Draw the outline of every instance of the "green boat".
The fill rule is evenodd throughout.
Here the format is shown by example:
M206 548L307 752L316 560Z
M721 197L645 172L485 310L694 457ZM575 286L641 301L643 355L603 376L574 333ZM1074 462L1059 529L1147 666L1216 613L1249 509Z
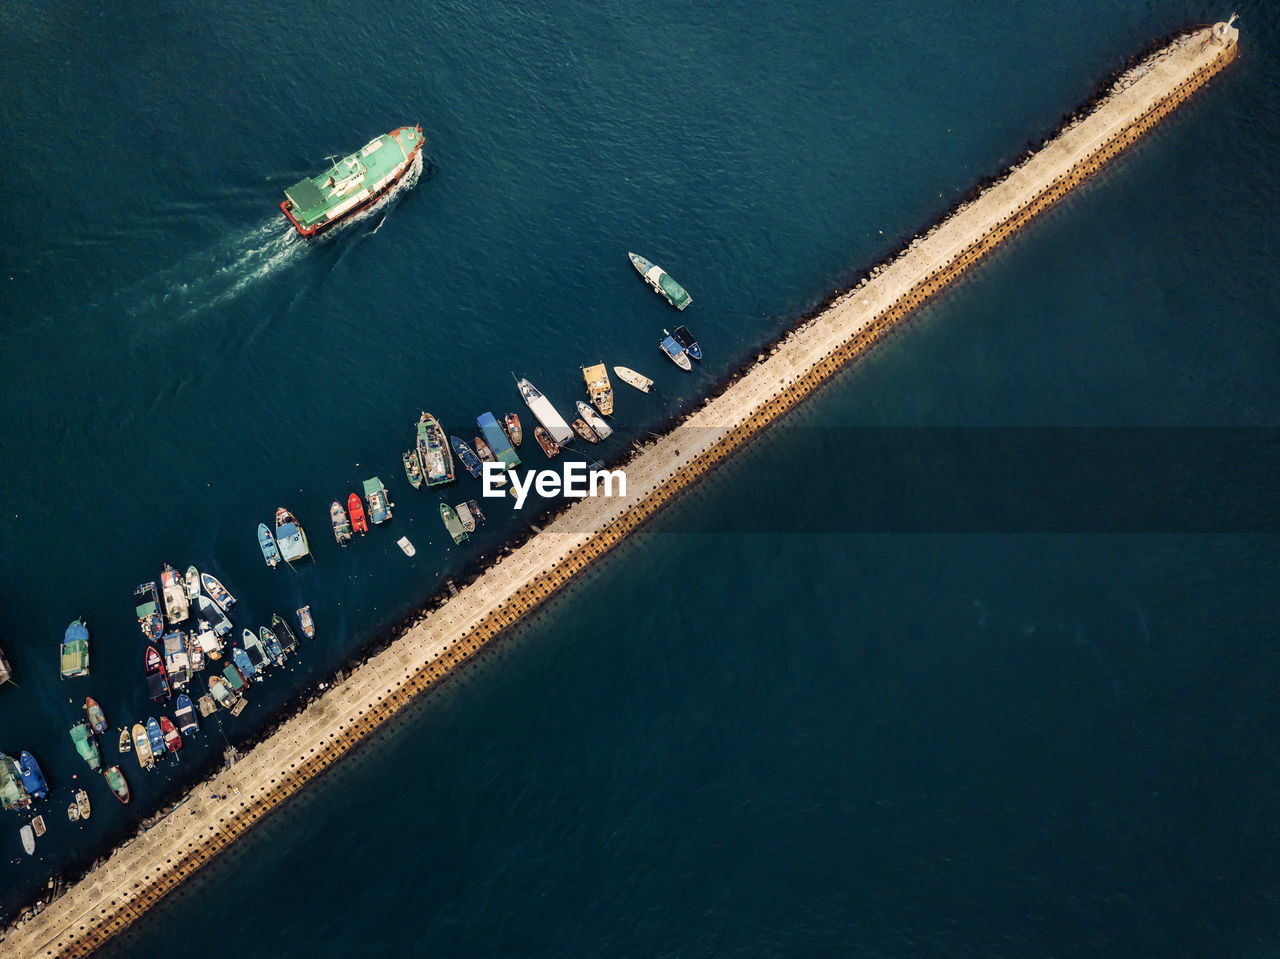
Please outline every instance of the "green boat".
M423 478L418 455L417 450L413 449L403 453L402 458L406 475L413 488L417 489L421 488L423 482Z
M86 762L92 771L98 771L101 767L101 755L99 747L88 726L85 722L80 722L71 728L70 735L78 753Z
M633 265L650 286L676 308L683 311L693 300L685 289L660 267L639 255L629 252L628 255Z
M83 620L77 619L66 628L61 646L61 678L75 678L89 675L89 633Z
M421 126L404 126L375 138L358 151L339 160L317 176L302 180L285 190L286 199L279 205L301 236L312 237L363 210L388 193L413 165L421 150L423 139Z
M468 535L454 509L447 505L442 503L440 507L440 514L446 528L457 545L468 539Z
M426 482L429 487L449 484L454 481L454 466L449 444L441 425L432 415L423 411L417 426L417 435L416 446L421 466L426 476Z

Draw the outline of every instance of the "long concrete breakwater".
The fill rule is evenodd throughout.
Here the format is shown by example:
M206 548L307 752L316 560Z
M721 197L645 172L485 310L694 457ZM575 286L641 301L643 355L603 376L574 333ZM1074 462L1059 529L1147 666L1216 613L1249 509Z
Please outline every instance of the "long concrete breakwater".
M539 606L676 496L825 382L844 365L882 340L898 323L1143 136L1231 62L1237 51L1237 32L1230 24L1184 33L1121 76L1091 112L1067 125L1048 143L830 305L780 340L771 355L625 464L628 488L626 497L584 499L562 512L542 531L508 555L258 744L243 759L192 789L180 810L113 852L103 864L36 915L8 929L1 951L17 956L85 956L125 928L208 861L399 712L419 694L446 679L496 637Z

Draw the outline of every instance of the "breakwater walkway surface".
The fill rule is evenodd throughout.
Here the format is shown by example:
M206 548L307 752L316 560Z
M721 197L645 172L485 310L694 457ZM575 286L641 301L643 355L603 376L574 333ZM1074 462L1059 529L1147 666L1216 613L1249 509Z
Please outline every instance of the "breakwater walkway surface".
M764 360L626 463L627 496L579 500L520 548L505 556L441 607L423 616L406 633L288 720L238 762L195 787L178 809L116 850L103 864L35 915L19 921L6 931L2 952L17 956L84 956L126 927L187 877L427 689L436 684L627 536L663 505L885 335L897 323L1141 137L1226 66L1236 56L1238 33L1229 22L1183 34L1122 75L1087 114L1074 120L1036 152L819 313L785 336Z

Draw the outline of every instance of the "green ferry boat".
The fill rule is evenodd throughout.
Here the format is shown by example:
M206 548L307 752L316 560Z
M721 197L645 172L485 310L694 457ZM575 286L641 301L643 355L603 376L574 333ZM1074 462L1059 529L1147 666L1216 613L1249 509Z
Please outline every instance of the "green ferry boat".
M286 199L279 205L301 236L312 237L361 211L386 194L410 169L421 150L423 135L420 125L402 127L373 139L360 150L338 160L329 168L316 176L302 180L285 190Z

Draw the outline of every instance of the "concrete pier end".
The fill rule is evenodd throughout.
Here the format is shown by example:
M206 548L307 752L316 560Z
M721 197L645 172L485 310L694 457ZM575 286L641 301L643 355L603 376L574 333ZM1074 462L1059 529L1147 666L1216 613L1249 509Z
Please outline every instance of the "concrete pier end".
M815 316L786 335L765 358L667 434L644 447L626 465L628 496L581 500L369 660L292 717L238 761L192 789L181 806L115 850L103 864L39 912L7 928L0 954L27 957L85 956L125 928L170 891L428 689L432 688L652 517L656 511L830 379L842 366L878 345L895 326L1142 137L1233 61L1239 38L1234 15L1226 21L1184 33L1120 76L1093 108L1028 157Z

